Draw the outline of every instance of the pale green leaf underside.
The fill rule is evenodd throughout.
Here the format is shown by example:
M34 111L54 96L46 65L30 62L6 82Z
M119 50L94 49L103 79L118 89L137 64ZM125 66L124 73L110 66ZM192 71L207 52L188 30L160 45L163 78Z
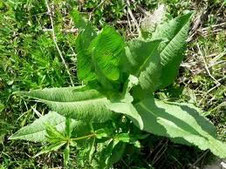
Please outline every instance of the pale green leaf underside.
M64 116L68 116L74 119L78 120L82 120L100 122L104 122L110 119L112 114L112 113L107 107L108 103L109 105L109 100L97 91L93 89L87 89L87 87L69 87L67 88L53 88L40 90L36 90L28 92L24 92L21 94L31 97L40 101L46 104L53 110Z
M197 146L203 150L210 149L212 153L222 158L226 157L226 144L216 139L216 133L214 127L205 117L200 115L198 109L193 106L189 104L173 103L166 103L162 101L156 100L150 98L144 100L136 105L137 110L140 114L143 120L144 126L144 130L145 130L154 134L162 136L166 136L172 138L185 140L185 141Z
M57 130L61 132L64 132L65 128L65 124L66 118L62 116L55 112L49 112L49 113L37 119L31 124L22 128L10 137L10 139L19 139L36 142L43 142L47 141L46 134L46 125L48 124L52 126L56 127ZM79 122L77 122L73 120L71 124L71 127L75 127Z
M158 26L156 30L153 34L152 36L152 40L161 38L162 39L167 39L167 42L161 44L160 52L161 64L163 68L162 70L161 77L161 84L160 88L163 88L171 84L176 77L178 73L179 66L182 60L184 55L183 54L185 50L186 41L190 23L191 13L184 15L176 18L164 24Z

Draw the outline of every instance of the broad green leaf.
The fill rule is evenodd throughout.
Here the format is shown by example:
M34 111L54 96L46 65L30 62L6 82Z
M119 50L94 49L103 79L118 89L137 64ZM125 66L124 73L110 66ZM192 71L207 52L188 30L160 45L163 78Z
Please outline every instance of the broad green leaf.
M159 88L163 88L171 84L176 77L178 73L179 66L183 58L185 49L187 36L190 24L191 13L184 15L176 18L164 24L158 26L152 36L152 40L161 38L162 39L167 39L167 42L161 44L160 52L161 64L163 68L161 75L161 84Z
M100 122L104 122L110 119L112 115L112 113L107 107L108 103L109 105L109 100L97 91L93 89L88 89L88 87L70 87L66 88L55 88L39 90L36 90L28 92L22 92L23 95L31 97L40 101L46 104L53 110L64 116L65 116L78 120L82 120Z
M93 63L91 54L89 50L88 49L92 41L96 36L97 35L93 27L82 18L77 10L73 10L73 11L71 14L77 28L78 26L79 30L79 34L76 40L77 61L78 62L77 66L78 72L78 76L79 80L81 80L85 82L91 81L91 80L95 79L96 75L95 74L94 64Z
M147 90L147 89L151 92L155 91L159 86L160 84L161 69L162 70L160 62L160 58L158 50L161 40L148 41L138 40L133 40L128 43L128 47L126 48L126 52L130 67L128 65L124 65L129 67L131 73L135 75L139 78L139 83L142 89Z
M132 74L137 75L139 71L140 67L144 67L145 63L147 64L150 59L150 58L152 58L153 51L154 53L156 49L161 41L162 40L146 41L139 39L135 39L128 42L126 47L125 48L127 58L129 63L125 63L124 67L125 66L130 66L130 70L129 70Z
M95 67L98 77L99 75L99 80L100 79L104 78L102 76L106 77L108 80L115 81L119 80L120 76L120 72L119 65L121 58L124 53L124 42L122 38L119 33L116 32L115 29L109 26L105 26L107 27L104 27L100 34L95 38L91 45L90 49L92 53L94 62L95 62Z
M99 96L100 95L97 91L93 90L89 90L89 88L85 86L78 86L74 87L70 87L52 88L47 88L35 90L32 90L28 92L17 92L14 94L24 95L35 99L46 100L54 101L59 102L71 102L75 101L84 100L91 98L95 98Z
M22 128L10 137L10 139L20 139L29 141L40 142L45 142L48 140L46 136L47 135L46 130L46 125L48 124L55 127L58 131L63 132L65 131L65 117L62 116L55 112L49 112L49 113L43 116L38 119L36 119L33 123ZM74 119L71 126L73 127L75 126L80 122L75 122Z
M121 113L125 115L126 115L132 119L130 120L137 122L139 125L140 129L143 129L143 122L139 114L136 110L132 103L133 102L133 98L130 94L129 92L132 87L137 85L138 84L138 80L135 76L131 75L130 75L127 82L125 86L125 89L124 98L116 102L111 102L108 106L109 109L117 113Z
M161 73L160 58L159 53L157 49L158 49L160 42L161 41L154 41L150 46L152 50L149 54L150 54L148 58L147 58L139 69L138 73L139 75L139 83L142 89L147 90L148 90L151 92L153 92L159 87L161 79L160 78Z
M160 88L163 88L172 83L176 77L178 72L179 66L183 58L183 54L185 50L186 41L190 23L191 14L186 14L186 15L176 18L164 24L160 24L156 29L152 36L151 41L135 40L129 42L126 48L126 52L127 58L129 63L125 66L129 72L138 76L140 84L142 89L148 90L152 92ZM159 45L160 41L159 39L163 39L166 40Z
M143 121L140 115L135 108L132 103L126 103L121 102L117 103L112 103L109 105L109 109L110 109L115 112L117 113L121 113L127 115L133 122L137 122L139 124L139 128L142 129L143 129Z
M200 114L200 110L189 104L175 103L166 102L155 100L152 98L147 98L141 102L136 105L137 110L141 116L144 124L144 130L157 135L162 136L166 136L175 139L185 140L184 143L188 142L198 147L202 150L210 149L212 153L222 158L226 157L226 144L216 139L216 133L214 127L205 117Z

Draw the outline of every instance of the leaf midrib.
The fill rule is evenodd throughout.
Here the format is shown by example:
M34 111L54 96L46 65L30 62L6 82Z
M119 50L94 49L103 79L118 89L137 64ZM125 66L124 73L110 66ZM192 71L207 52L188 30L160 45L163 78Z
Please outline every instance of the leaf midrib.
M180 30L179 28L179 30L171 40L169 41L168 42L164 48L160 51L160 60L161 62L159 62L163 65L166 65L162 63L162 61L161 55L166 48L167 48L169 44L171 44L172 41L176 38L177 38L178 34L182 33L181 32L188 23L189 22L185 22L181 28ZM189 20L189 19L188 18L188 20Z
M141 107L145 109L145 110L149 112L154 116L157 118L155 119L162 118L164 120L166 119L162 117L157 115L147 108L148 107L141 102L140 105ZM205 137L200 133L198 131L198 134L193 133L189 131L187 131L180 127L176 124L177 127L183 132L191 133L192 134L196 135L200 137ZM192 129L193 127L189 125ZM162 125L161 123L160 125Z
M136 74L138 77L139 75L146 66L148 62L150 59L151 56L152 58L152 54L156 51L154 49L156 49L156 48L159 44L160 43L156 43L155 45L156 46L152 48L154 48L150 54L149 55L145 60L141 66L140 67L137 73ZM157 42L157 41L156 40L156 42Z
M71 104L75 103L88 102L100 100L107 100L105 101L109 100L105 97L100 97L102 98L97 98L84 100L70 101L57 101L51 100L41 99L35 98L39 100L38 101L44 102L48 102L61 103L66 103Z

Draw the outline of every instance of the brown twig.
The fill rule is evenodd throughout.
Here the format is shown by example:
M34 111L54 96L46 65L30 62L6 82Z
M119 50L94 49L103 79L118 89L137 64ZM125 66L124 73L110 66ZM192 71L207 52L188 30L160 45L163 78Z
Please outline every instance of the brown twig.
M74 28L70 29L61 29L62 32L67 33L77 33L78 31L78 29ZM50 29L44 28L45 29L41 29L45 32L52 32L53 30L54 29Z
M149 16L150 14L150 13L140 6L138 5L137 7L145 16Z
M160 159L167 149L168 144L168 140L166 140L166 142L160 147L159 151L158 151L153 159L152 164L153 165Z
M216 79L214 78L216 77L213 77L209 70L208 66L202 52L200 48L198 43L197 42L197 46L200 56L201 56L204 63L205 68L209 76L214 80L215 84L219 84L220 85L219 81Z
M141 36L141 31L138 23L132 12L132 10L130 8L130 1L128 0L126 0L127 8L127 10L129 14L135 25L138 32L139 36Z
M48 3L48 0L45 0L46 5L50 19L52 30L51 28L52 32L51 30L52 34L52 37L56 48L65 67L67 73L68 73L70 80L72 86L74 86L73 80L71 75L69 69L68 65L66 63L62 53L58 45L56 35L54 29L54 23L52 15L51 9Z
M207 151L205 151L193 164L189 167L191 168L195 167L196 164L201 160L202 160L203 157L206 156L209 151L208 149Z

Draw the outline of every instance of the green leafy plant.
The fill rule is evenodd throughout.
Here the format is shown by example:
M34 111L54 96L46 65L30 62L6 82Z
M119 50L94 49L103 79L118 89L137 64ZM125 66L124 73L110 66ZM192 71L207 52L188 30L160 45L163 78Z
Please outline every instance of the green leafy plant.
M76 156L79 167L104 168L109 168L122 157L126 144L131 144L138 148L140 147L139 141L147 136L147 133L168 137L174 142L189 145L193 145L198 147L202 150L210 149L213 154L222 158L226 157L225 144L219 140L217 138L214 126L203 116L201 111L193 105L185 103L170 102L165 100L160 100L155 97L155 92L166 87L171 84L176 77L178 72L179 66L183 58L191 14L189 13L179 17L159 23L156 27L148 36L136 38L126 42L113 27L106 26L99 32L88 22L79 15L78 11L74 10L71 14L76 25L79 29L79 34L76 40L77 60L78 58L77 74L79 79L83 85L75 87L54 88L38 90L34 90L29 92L18 92L18 94L32 98L46 104L52 111L38 119L33 123L21 129L9 138L14 139L20 139L37 142L42 142L46 144L46 148L36 155L58 150L64 146L64 163L67 167L70 157L70 148L75 148L78 152Z

